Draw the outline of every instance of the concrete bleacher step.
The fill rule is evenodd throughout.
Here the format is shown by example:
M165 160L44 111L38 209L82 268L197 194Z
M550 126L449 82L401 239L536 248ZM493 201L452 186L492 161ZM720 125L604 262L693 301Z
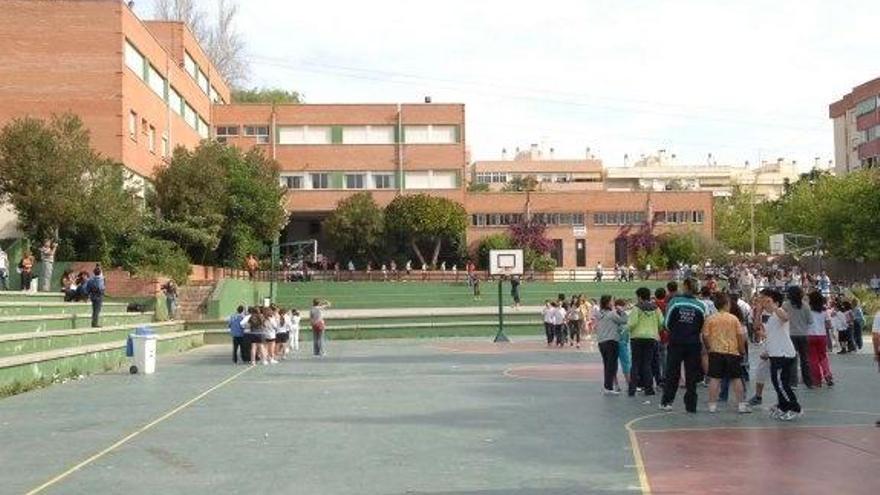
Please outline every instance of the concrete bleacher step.
M55 350L103 343L126 339L140 324L121 325L95 328L84 328L38 332L30 332L4 335L0 335L0 358L18 356ZM148 326L160 335L184 330L184 321L171 321L169 322L152 323Z
M118 339L110 341L24 354L0 358L0 395L7 391L14 392L35 383L47 384L55 380L73 376L113 370L131 362L125 355L126 339ZM204 332L199 330L192 331L179 330L159 334L157 348L159 354L182 352L204 344ZM183 322L170 322L168 326L182 328ZM158 366L161 370L161 359Z
M86 314L82 315L56 314L52 315L0 316L0 336L15 333L38 332L57 330L66 330L91 326L91 316ZM153 313L137 313L133 312L115 313L108 313L102 312L99 323L104 326L144 323L151 323L154 319Z
M0 302L63 302L63 294L59 292L39 292L17 291L0 291Z
M65 314L90 315L92 310L91 304L87 302L81 303L67 302L45 302L37 300L33 301L12 301L0 300L0 317L7 316L48 315ZM102 310L109 313L118 313L125 312L127 307L127 303L121 302L104 302Z

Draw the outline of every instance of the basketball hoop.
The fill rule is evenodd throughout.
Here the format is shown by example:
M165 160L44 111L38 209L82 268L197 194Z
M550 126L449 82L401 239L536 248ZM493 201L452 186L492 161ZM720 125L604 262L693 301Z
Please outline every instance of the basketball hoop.
M524 263L523 250L490 250L490 275L498 277L498 305L499 327L494 342L510 342L504 333L503 302L503 278L523 274Z

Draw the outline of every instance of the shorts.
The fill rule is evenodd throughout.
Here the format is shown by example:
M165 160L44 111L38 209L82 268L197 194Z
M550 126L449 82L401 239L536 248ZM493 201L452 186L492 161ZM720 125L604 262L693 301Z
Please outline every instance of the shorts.
M285 343L289 342L289 333L285 332L281 332L283 333L278 333L277 332L275 341L278 343Z
M258 344L266 342L266 337L264 334L256 333L249 333L245 334L246 341L250 344Z
M735 379L742 378L742 356L738 355L710 352L708 356L708 371L707 375L711 378L718 379Z
M756 383L768 383L770 380L770 363L769 359L763 359L760 357L762 353L766 352L766 348L764 345L760 344L749 343L749 371L750 379Z

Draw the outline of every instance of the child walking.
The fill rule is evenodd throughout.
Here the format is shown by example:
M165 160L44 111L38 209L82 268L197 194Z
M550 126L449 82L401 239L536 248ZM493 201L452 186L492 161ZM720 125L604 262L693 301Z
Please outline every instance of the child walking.
M765 356L770 360L771 372L771 380L777 394L778 402L777 406L771 410L771 417L784 421L790 421L802 415L802 410L797 398L791 387L792 379L792 365L796 357L796 351L790 337L787 313L780 307L783 301L781 293L774 289L765 289L761 291L761 304L765 311L770 314L764 326L767 338L767 348Z

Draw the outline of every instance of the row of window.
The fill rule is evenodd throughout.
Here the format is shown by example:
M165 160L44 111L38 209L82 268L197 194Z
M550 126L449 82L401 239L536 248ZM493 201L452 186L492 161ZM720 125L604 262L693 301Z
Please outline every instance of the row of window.
M479 213L471 215L471 226L507 226L522 223L524 216L522 213ZM534 213L530 216L533 222L551 226L562 225L568 225L583 226L585 221L585 215L582 213Z
M392 125L329 126L325 125L302 125L300 126L279 126L277 130L278 144L288 145L355 144L397 144L397 127ZM403 127L403 142L411 144L454 144L460 141L458 125L408 125ZM257 137L257 143L269 143L269 126L244 125L244 135ZM242 135L241 127L237 125L216 126L216 137L221 141Z
M391 172L310 172L308 173L283 173L280 178L281 186L290 189L391 189L399 187L395 173ZM409 189L453 189L459 186L458 175L456 171L430 170L428 171L408 171L404 173L404 188Z
M184 50L184 71L195 81L197 85L205 94L209 96L211 102L215 103L226 104L213 85L211 85L208 77L201 69L201 68L188 52Z
M500 172L479 172L475 174L475 182L483 184L504 183L514 179L519 179L528 174ZM572 174L559 173L561 174L538 174L534 176L538 181L547 183L552 182L556 182L563 183L572 181Z
M855 113L857 117L870 112L874 111L880 104L880 95L872 96L863 100L859 101L856 105L855 109Z
M149 152L155 154L157 151L157 134L155 126L151 124L144 118L139 119L137 112L130 110L128 120L128 130L129 138L136 142L139 142L139 134L144 136ZM170 155L170 144L167 134L163 133L161 137L161 156L166 157Z
M667 224L676 224L689 223L702 224L704 221L704 211L700 210L691 210L687 211L659 211L654 213L654 219L656 223Z
M880 125L875 125L863 131L863 142L868 142L880 138Z
M124 57L126 66L146 83L148 87L191 127L198 132L199 136L204 139L209 138L210 128L206 120L200 116L196 110L184 99L174 86L169 84L167 80L155 67L129 40L125 40Z
M593 214L593 225L608 225L612 226L619 225L627 225L643 223L646 221L647 215L645 211L623 211L619 212L598 212Z

